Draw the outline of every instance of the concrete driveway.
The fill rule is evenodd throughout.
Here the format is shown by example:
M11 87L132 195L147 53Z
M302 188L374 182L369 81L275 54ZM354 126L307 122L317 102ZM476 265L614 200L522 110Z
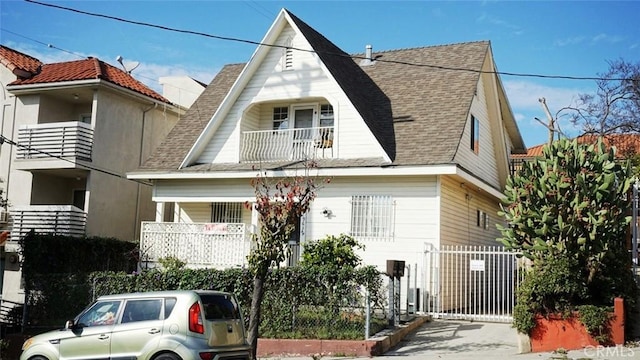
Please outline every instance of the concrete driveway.
M424 324L411 334L405 337L398 345L381 356L377 356L374 360L404 360L443 359L462 360L471 359L478 360L501 359L529 360L566 359L582 360L591 359L607 359L611 360L634 359L640 360L640 347L620 347L576 350L565 353L555 353L551 352L520 354L518 345L519 337L516 330L510 324L488 323L465 321L434 320ZM354 359L349 357L322 357L322 360L337 360ZM308 360L312 357L297 357L295 358L282 358L289 360Z

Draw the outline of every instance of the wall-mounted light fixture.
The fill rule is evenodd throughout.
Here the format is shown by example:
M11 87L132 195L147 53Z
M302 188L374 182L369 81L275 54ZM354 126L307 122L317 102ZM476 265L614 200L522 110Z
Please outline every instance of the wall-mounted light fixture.
M73 95L73 99L76 100L80 99L79 98L79 95L74 93Z
M326 208L324 208L322 212L322 213L325 217L330 218L332 215L332 211L330 209Z

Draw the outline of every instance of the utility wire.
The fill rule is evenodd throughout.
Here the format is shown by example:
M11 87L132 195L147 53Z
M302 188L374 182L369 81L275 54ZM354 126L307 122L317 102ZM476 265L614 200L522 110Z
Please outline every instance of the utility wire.
M71 54L78 57L82 59L87 59L88 57L78 53L71 51L63 49L54 45L45 43L36 39L31 38L15 32L9 30L5 28L0 27L0 31L3 31L14 35L34 42L63 52ZM152 81L156 83L160 83L159 79L155 79L141 74L136 74L135 77L143 78ZM173 87L191 94L198 94L190 90L175 86L176 85L170 85ZM130 72L129 75L134 76Z
M303 49L289 46L273 44L268 44L255 41L231 37L220 36L197 31L181 29L155 24L138 21L130 20L119 17L96 13L85 11L53 4L45 3L33 0L24 0L27 2L39 5L68 11L90 16L109 19L121 22L181 33L206 37L221 40L230 41L262 46L287 49L311 53L319 53L314 50ZM427 67L441 70L462 71L477 73L502 75L507 76L554 79L575 80L589 80L622 81L633 80L628 78L610 78L557 75L549 75L495 71L488 71L473 69L425 64L401 61L381 59L376 59L377 62L391 63L410 66ZM322 52L322 54L334 56L346 57L354 59L368 59L364 56L350 55L343 53Z
M65 161L88 170L96 171L104 174L139 183L148 186L153 186L150 183L135 179L130 179L118 173L83 164L70 160L59 155L54 154L28 146L20 144L0 134L0 145L4 144L4 143L24 149L30 152L36 152L47 156L51 158L54 158Z
M14 32L4 28L0 28L0 30L14 35L23 38L54 49L76 56L80 58L85 59L88 57L77 53L60 48L52 44L48 44L40 41Z

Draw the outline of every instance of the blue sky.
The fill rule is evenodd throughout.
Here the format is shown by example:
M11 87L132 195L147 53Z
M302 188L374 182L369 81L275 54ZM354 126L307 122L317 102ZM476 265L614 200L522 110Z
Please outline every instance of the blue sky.
M512 73L585 77L594 77L609 70L608 61L620 59L636 63L640 60L640 28L638 21L640 2L628 1L376 1L45 1L53 4L106 15L221 36L260 42L281 8L288 9L348 53L363 53L366 44L371 44L374 51L427 46L482 40L490 40L498 71ZM93 56L117 66L116 57L120 54L128 67L139 64L132 74L155 90L160 90L157 80L160 76L188 75L207 84L224 64L247 62L255 49L255 45L164 31L52 8L24 1L2 0L0 4L0 43L49 62L80 59L58 48L83 56ZM538 99L544 96L552 113L572 104L579 93L595 92L594 80L565 80L535 77L500 75L527 147L546 142L548 131L533 118L546 119ZM569 136L579 135L578 129L573 129L566 118L562 117L559 124Z

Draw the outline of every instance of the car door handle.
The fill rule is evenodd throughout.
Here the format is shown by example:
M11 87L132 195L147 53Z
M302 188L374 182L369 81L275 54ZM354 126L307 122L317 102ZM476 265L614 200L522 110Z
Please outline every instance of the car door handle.
M147 333L151 334L155 334L160 333L160 329L154 329L156 328L149 330L149 332Z
M104 340L109 339L109 336L105 334L103 334L99 336L98 339L100 340Z

